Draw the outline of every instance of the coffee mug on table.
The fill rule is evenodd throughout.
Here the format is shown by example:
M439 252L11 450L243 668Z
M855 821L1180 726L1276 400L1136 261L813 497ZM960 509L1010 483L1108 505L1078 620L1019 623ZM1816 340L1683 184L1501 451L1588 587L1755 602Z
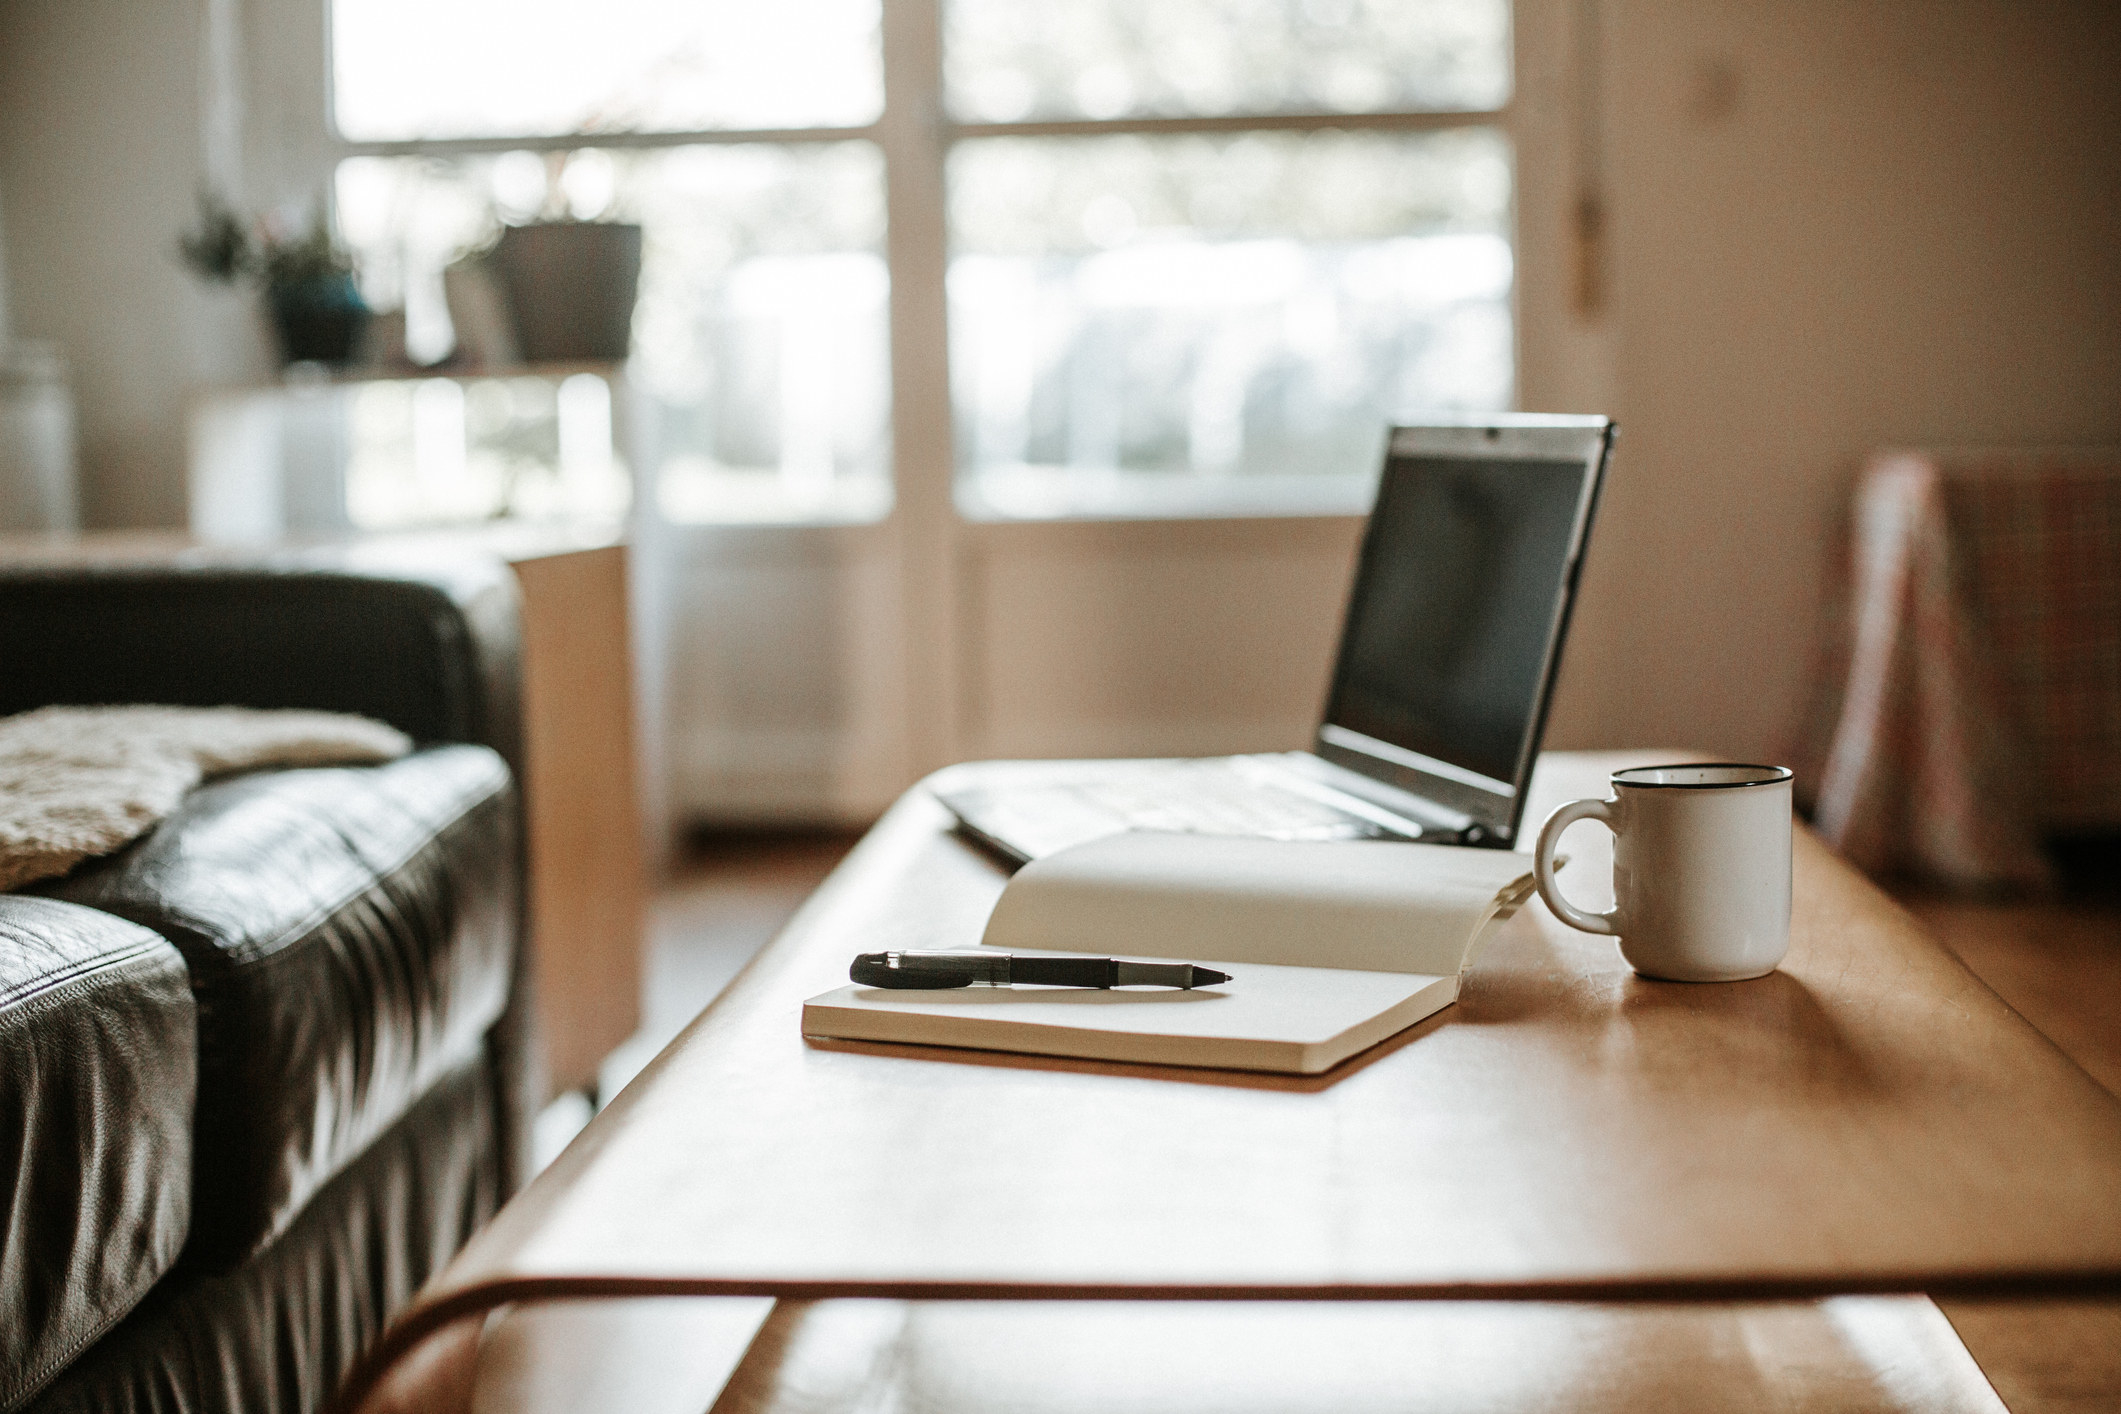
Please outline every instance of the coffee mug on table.
M1682 981L1733 981L1763 976L1775 968L1787 950L1791 904L1792 772L1786 767L1718 763L1639 767L1612 774L1612 800L1576 800L1553 812L1540 832L1535 853L1535 878L1540 895L1559 919L1580 930L1618 936L1623 957L1634 970L1648 977ZM1555 848L1567 826L1582 818L1603 821L1615 836L1613 874L1616 907L1608 913L1586 913L1563 898L1554 870Z

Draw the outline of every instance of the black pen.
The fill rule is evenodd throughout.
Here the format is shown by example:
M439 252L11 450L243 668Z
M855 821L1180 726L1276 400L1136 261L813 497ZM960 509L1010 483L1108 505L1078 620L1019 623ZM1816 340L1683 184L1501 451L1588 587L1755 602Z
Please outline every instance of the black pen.
M1189 989L1229 982L1229 974L1185 963L1139 963L1107 958L1067 957L1023 957L1003 954L943 951L896 951L858 955L850 968L850 980L866 986L900 989L944 989L978 986L1042 985L1096 989L1141 985Z

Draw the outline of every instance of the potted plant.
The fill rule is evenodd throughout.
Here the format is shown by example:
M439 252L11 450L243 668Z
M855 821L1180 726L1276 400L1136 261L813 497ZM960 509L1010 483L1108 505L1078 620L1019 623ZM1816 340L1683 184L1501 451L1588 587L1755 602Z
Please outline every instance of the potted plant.
M533 361L618 360L627 357L642 260L643 228L636 224L606 221L549 220L503 227L489 258L512 315L515 336L523 358Z
M180 242L185 263L204 279L225 285L254 280L264 295L286 364L308 361L343 367L353 360L371 314L355 283L353 256L331 236L320 206L304 231L291 232L282 223L264 219L247 222L224 201L202 193L198 223Z

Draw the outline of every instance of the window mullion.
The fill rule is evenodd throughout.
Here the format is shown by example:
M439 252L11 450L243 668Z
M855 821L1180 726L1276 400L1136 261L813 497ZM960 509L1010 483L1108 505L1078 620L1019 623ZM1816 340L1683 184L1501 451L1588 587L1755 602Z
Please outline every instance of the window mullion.
M616 131L561 134L391 141L336 141L339 156L418 156L441 157L503 153L508 151L567 152L585 149L648 149L716 145L827 143L856 139L877 139L879 130L874 126L844 128L739 129L688 131Z
M1493 109L1396 111L1356 113L1249 113L1203 116L1038 120L1011 122L962 122L949 125L950 138L1099 136L1118 133L1161 134L1237 134L1249 132L1308 132L1328 130L1424 132L1507 124L1511 112L1507 106Z
M885 113L875 131L886 162L895 524L899 551L907 743L915 772L925 772L957 759L957 524L953 498L954 461L948 361L946 131L943 120L941 0L886 0L883 10Z

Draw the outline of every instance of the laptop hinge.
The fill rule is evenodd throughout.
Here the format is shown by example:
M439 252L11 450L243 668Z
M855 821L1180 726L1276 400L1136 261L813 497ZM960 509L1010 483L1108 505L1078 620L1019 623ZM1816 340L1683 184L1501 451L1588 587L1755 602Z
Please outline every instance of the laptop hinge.
M1294 752L1235 759L1264 766L1277 784L1386 825L1409 823L1419 826L1424 834L1460 835L1476 824L1473 817L1375 780L1309 752Z

